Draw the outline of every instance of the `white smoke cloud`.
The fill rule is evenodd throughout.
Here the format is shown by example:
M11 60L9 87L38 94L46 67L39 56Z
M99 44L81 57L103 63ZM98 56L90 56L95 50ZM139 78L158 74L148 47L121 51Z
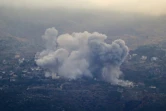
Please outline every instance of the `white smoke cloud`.
M58 78L60 77L70 79L75 79L79 78L84 77L96 78L97 77L103 80L111 83L116 85L127 86L132 86L132 82L121 80L119 79L122 74L120 70L120 66L125 59L128 54L128 47L126 46L124 41L119 39L112 42L112 44L107 44L105 41L107 37L106 35L98 33L98 32L91 33L87 32L79 33L65 34L57 36L58 35L58 31L54 28L50 28L46 30L45 35L42 36L46 43L46 49L41 52L36 54L36 61L37 65L42 66L40 67L47 68L50 72L51 73L46 72L46 77Z
M54 48L52 49L56 48L56 44L57 46L56 41L58 33L58 31L54 28L48 28L45 32L45 33L42 37L44 41L45 39L46 43L46 47L47 49L51 49Z

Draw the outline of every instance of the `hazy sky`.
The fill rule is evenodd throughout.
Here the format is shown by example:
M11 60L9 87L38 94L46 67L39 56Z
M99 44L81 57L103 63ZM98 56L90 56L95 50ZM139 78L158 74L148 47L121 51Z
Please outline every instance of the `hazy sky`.
M65 8L90 9L109 10L113 10L123 12L137 12L147 14L157 15L161 15L166 14L166 0L0 0L0 6L18 7L35 8L55 8L60 7Z

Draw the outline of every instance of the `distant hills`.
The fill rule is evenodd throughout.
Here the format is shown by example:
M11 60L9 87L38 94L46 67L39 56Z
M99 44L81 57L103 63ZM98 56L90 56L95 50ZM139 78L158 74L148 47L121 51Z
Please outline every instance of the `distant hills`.
M130 49L134 49L141 45L152 44L157 44L162 41L166 39L166 30L165 32L166 27L165 23L166 21L165 16L154 16L137 14L129 13L122 13L111 11L99 11L79 10L81 11L71 10L58 9L42 10L23 9L21 10L16 8L14 9L10 8L6 9L1 7L0 14L1 18L0 19L0 31L0 36L3 35L2 32L8 33L15 37L24 38L34 43L34 44L43 45L41 38L47 28L54 27L59 30L59 34L77 32L84 32L82 31L94 32L96 31L108 35L108 42L111 42L116 39L120 38L125 40Z

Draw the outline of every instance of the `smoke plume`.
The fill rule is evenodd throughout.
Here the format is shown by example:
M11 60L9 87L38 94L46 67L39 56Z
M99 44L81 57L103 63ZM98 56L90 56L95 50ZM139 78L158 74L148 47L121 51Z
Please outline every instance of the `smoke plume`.
M131 86L132 82L121 80L120 77L123 74L120 70L120 66L128 55L128 47L126 46L124 41L120 39L118 40L113 41L112 44L107 44L105 41L107 37L106 35L98 33L98 32L91 33L84 31L86 32L81 33L63 34L58 36L58 32L54 27L46 30L45 35L42 36L46 43L46 49L41 52L36 54L36 61L37 65L38 65L49 70L51 72L46 72L46 77L59 78L75 79L83 77L97 78L111 83L112 84L124 86Z

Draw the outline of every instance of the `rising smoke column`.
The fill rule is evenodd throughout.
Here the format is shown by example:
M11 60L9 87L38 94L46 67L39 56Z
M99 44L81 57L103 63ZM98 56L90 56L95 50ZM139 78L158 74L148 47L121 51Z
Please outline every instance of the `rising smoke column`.
M126 46L124 41L120 39L113 41L112 44L107 44L105 41L107 37L106 35L98 33L98 32L91 33L84 31L86 32L81 33L63 34L58 36L58 32L54 27L46 30L45 34L41 37L45 40L46 44L46 49L36 54L36 64L51 71L46 73L47 78L49 75L53 78L58 78L60 77L70 79L75 79L80 78L84 76L92 78L97 77L103 80L111 83L116 85L127 86L131 86L132 82L121 80L119 79L122 74L120 70L120 66L123 62L127 56L129 51L127 46Z

